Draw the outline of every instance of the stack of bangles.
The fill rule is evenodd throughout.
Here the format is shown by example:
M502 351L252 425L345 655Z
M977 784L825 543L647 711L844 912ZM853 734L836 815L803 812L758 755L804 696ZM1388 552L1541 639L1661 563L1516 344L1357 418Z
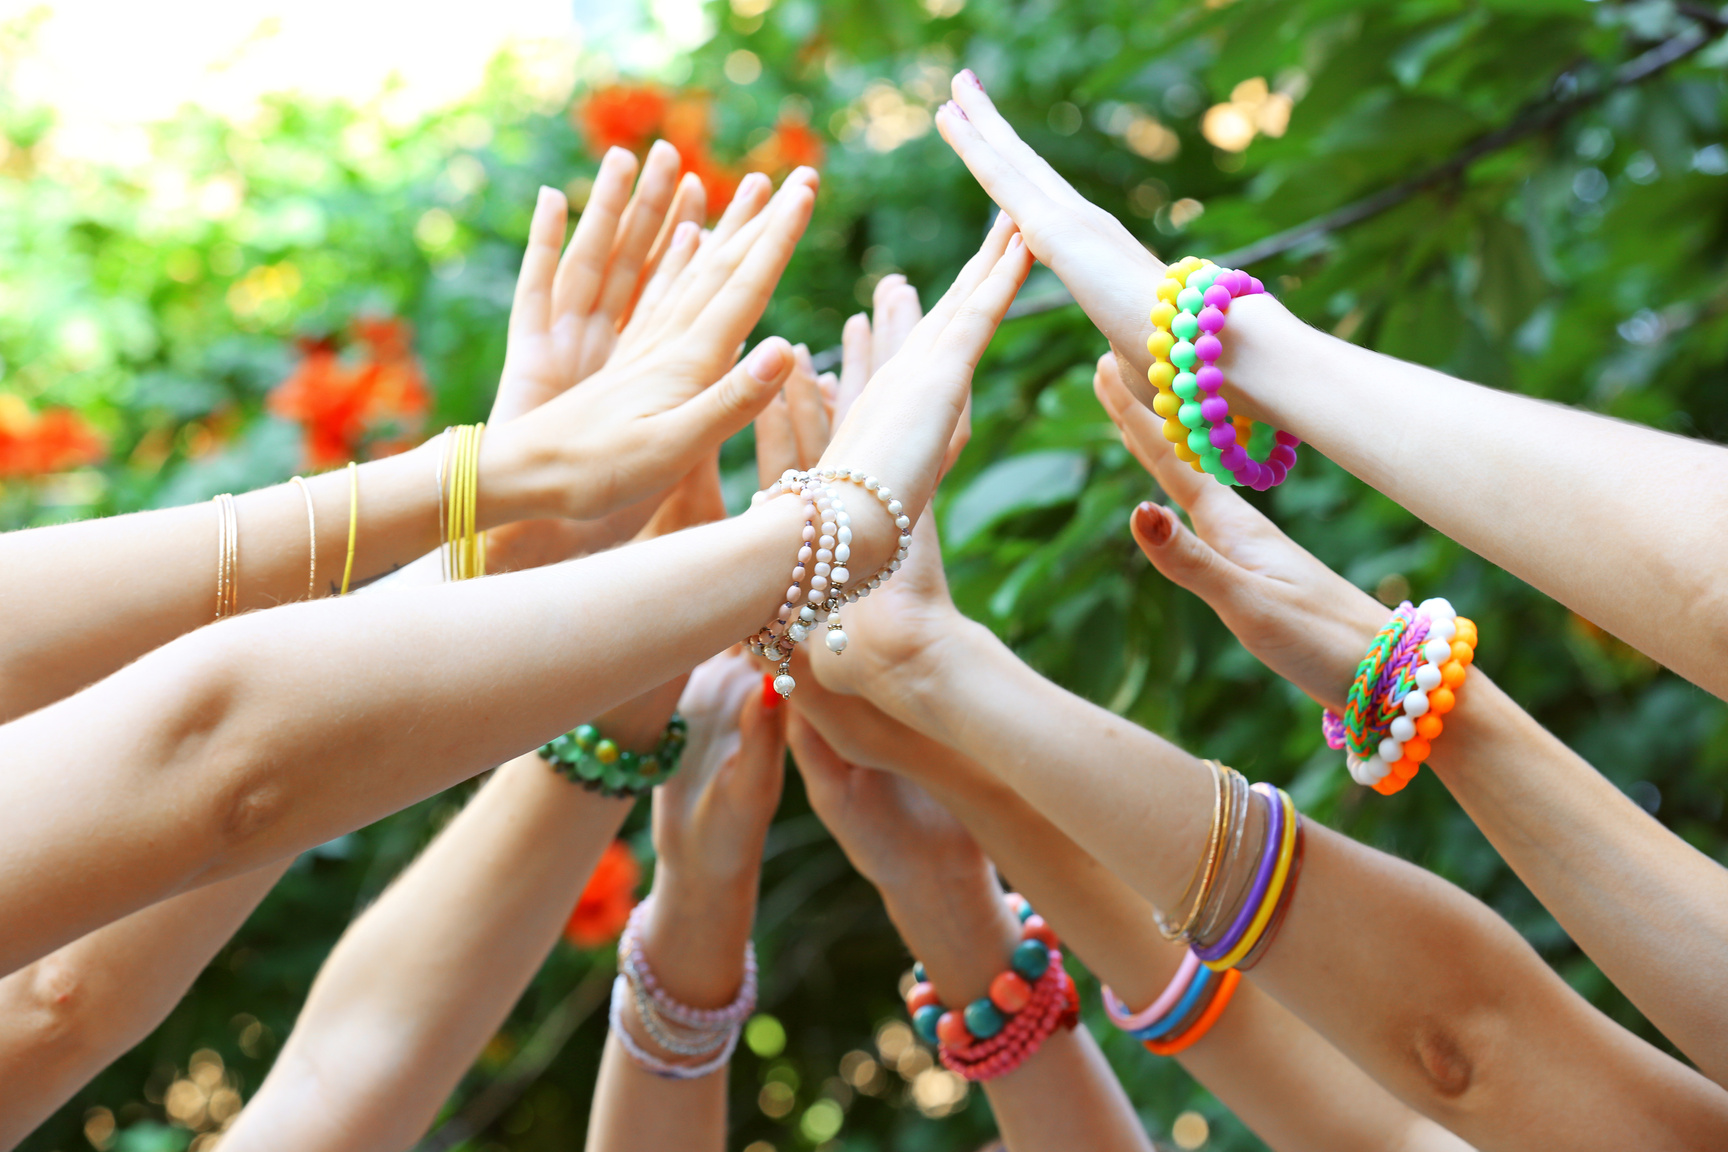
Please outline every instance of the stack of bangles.
M745 641L752 652L780 665L771 685L784 699L796 688L790 669L792 650L820 625L826 625L826 646L837 655L843 653L848 641L840 620L840 608L869 594L901 567L911 545L911 518L886 484L860 470L827 468L810 471L788 469L781 478L752 497L753 506L791 492L803 501L805 522L788 592L773 621ZM854 483L876 498L900 532L894 556L872 576L854 584L850 570L852 533L850 516L835 484Z
M1073 1029L1078 1022L1079 1003L1077 990L1065 970L1057 940L1046 924L1017 893L1008 898L1021 921L1022 939L1010 956L1009 967L991 981L987 994L956 1011L943 1007L936 987L928 981L921 963L914 966L915 982L905 995L915 1034L936 1048L943 1067L971 1081L995 1079L1019 1068L1058 1028Z
M1304 834L1301 816L1286 792L1264 782L1251 786L1233 769L1209 760L1215 783L1213 815L1205 849L1177 906L1187 910L1172 921L1159 914L1158 925L1166 939L1188 943L1196 962L1212 972L1251 969L1265 955L1282 924L1294 896L1303 860ZM1167 1011L1138 1013L1133 1019L1147 1018L1145 1030L1168 1024L1153 1037L1162 1045L1192 1043L1210 1023L1196 998L1183 1004L1194 970L1185 964L1176 981L1183 989L1169 1003L1184 1010L1173 1017ZM1228 986L1220 982L1213 998L1224 995ZM1253 843L1252 855L1244 852L1244 843ZM1164 996L1151 1007L1164 1006Z
M726 1067L736 1046L741 1030L756 1005L758 970L753 945L746 944L744 977L738 994L730 1004L716 1009L698 1009L676 1001L658 984L642 949L641 934L653 902L652 894L633 910L618 946L619 974L614 982L608 1024L631 1059L646 1070L669 1079L697 1079ZM626 1001L633 1001L639 1022L657 1046L674 1055L701 1059L692 1065L660 1059L645 1049L623 1025L622 1014Z
M1158 392L1152 408L1164 420L1163 433L1180 458L1224 483L1250 487L1262 491L1281 483L1296 460L1297 437L1240 416L1232 418L1228 401L1219 393L1226 379L1216 363L1224 351L1220 338L1231 302L1238 297L1264 293L1263 284L1243 271L1223 269L1197 257L1186 257L1166 269L1166 277L1156 288L1157 302L1149 313L1154 330L1146 343L1153 360L1147 377Z
M1435 597L1414 608L1405 601L1374 638L1353 679L1342 716L1328 709L1323 715L1323 731L1329 748L1346 750L1347 768L1355 781L1388 795L1401 790L1417 773L1443 729L1443 716L1454 708L1478 642L1477 627L1472 621L1458 616L1449 601Z

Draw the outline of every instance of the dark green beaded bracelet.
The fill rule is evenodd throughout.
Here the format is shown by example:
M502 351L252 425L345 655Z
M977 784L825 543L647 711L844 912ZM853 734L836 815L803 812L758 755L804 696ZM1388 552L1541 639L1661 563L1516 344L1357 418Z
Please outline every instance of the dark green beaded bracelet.
M541 747L540 754L559 773L569 780L606 797L639 796L669 779L676 773L687 738L687 724L681 716L674 714L658 744L650 753L639 753L620 749L612 740L604 738L593 724L584 724Z

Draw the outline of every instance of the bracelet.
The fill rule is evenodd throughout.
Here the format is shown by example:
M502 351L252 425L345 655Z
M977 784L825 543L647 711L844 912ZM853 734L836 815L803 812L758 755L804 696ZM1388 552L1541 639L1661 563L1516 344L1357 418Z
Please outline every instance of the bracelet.
M309 535L309 555L308 600L315 599L317 594L316 576L317 564L316 550L317 536L315 509L308 483L303 477L297 475L292 477L290 482L298 487L303 497L308 517Z
M339 595L344 596L348 595L356 547L358 514L358 487L357 464L351 460L347 466L350 484L350 512L348 528L347 552Z
M1238 918L1224 938L1212 944L1196 947L1196 953L1204 964L1216 971L1231 969L1247 957L1261 937L1283 895L1291 867L1300 817L1288 795L1281 790L1263 783L1253 789L1269 802L1270 812L1262 854L1262 867Z
M791 652L819 624L827 624L826 645L836 655L843 653L848 642L839 615L842 606L867 595L900 568L911 547L911 519L886 485L860 470L827 468L807 472L789 468L778 480L752 497L753 506L791 491L804 501L805 523L786 598L774 619L746 641L751 651L779 665L772 687L785 699L797 685L790 673ZM836 483L856 483L878 499L901 533L893 557L869 579L848 590L852 535L850 516L834 487Z
M1216 363L1223 353L1219 337L1232 299L1265 292L1260 281L1243 272L1219 268L1211 262L1188 256L1167 269L1167 277L1156 287L1157 302L1149 313L1154 329L1146 344L1153 360L1147 376L1158 392L1152 408L1164 420L1163 433L1183 461L1223 482L1264 490L1282 482L1295 462L1298 440L1293 434L1275 430L1242 417L1231 419L1228 401L1219 393L1226 379Z
M758 968L753 943L746 942L744 972L739 992L731 1003L719 1009L701 1009L679 1003L659 985L648 963L641 942L641 934L654 899L653 893L631 912L618 946L619 975L614 982L608 1022L629 1056L648 1071L672 1079L695 1079L719 1070L731 1059L744 1023L755 1009L758 985ZM634 1002L640 1022L656 1044L677 1055L711 1057L693 1066L662 1060L645 1050L622 1024L621 1008L627 998Z
M1103 987L1102 996L1108 1018L1118 1028L1132 1033L1151 1027L1168 1014L1178 1001L1200 965L1198 957L1188 948L1172 981L1153 1003L1139 1013L1131 1013L1107 985Z
M1193 878L1177 903L1180 908L1193 890L1193 902L1187 914L1174 927L1155 909L1155 923L1165 939L1171 941L1188 939L1211 897L1219 870L1221 848L1225 839L1231 818L1235 778L1240 774L1216 761L1206 760L1204 764L1213 773L1215 786L1213 817L1206 850L1197 866L1198 890Z
M1377 633L1352 682L1343 717L1328 709L1321 726L1329 747L1346 750L1346 763L1353 779L1386 795L1400 791L1416 774L1443 729L1442 716L1456 706L1456 693L1464 682L1479 638L1475 622L1458 616L1449 601L1435 597L1412 609L1408 602L1400 605L1386 625Z
M232 494L225 493L212 497L218 512L218 560L215 619L220 620L238 613L238 597L237 593L239 538L236 502Z
M687 740L687 722L675 712L653 751L642 753L620 749L614 741L603 737L594 724L583 724L542 746L538 752L555 771L570 781L607 797L638 797L672 777L678 769Z
M1223 974L1217 983L1214 995L1198 1018L1178 1035L1167 1041L1149 1040L1143 1041L1143 1046L1154 1055L1174 1056L1185 1050L1204 1036L1221 1016L1233 997L1243 975L1238 969L1231 969Z
M1231 792L1228 843L1221 858L1219 877L1224 875L1225 862L1232 862L1240 859L1252 809L1251 790L1247 779L1237 771L1230 774ZM1234 904L1227 899L1231 892L1230 886L1219 884L1214 890L1212 899L1186 939L1190 941L1214 938L1221 924L1233 919L1241 903L1246 897L1246 891L1237 892Z
M1258 940L1243 959L1231 971L1248 972L1261 961L1273 942L1282 926L1293 900L1305 855L1305 821L1297 820L1296 825L1296 835L1294 851L1281 896L1270 920Z
M441 497L441 547L445 554L443 568L445 580L468 580L485 575L485 535L477 529L477 500L480 451L485 423L473 425L458 425L447 429L438 477Z
M906 1002L916 1035L936 1047L943 1066L969 1080L987 1080L1003 1076L1021 1066L1058 1027L1074 1028L1078 1021L1078 994L1046 924L1018 897L1014 905L1021 922L1022 939L1010 957L1009 967L992 979L987 996L974 1000L958 1013L944 1007L935 986L927 980L921 963L914 966L915 984L907 991Z

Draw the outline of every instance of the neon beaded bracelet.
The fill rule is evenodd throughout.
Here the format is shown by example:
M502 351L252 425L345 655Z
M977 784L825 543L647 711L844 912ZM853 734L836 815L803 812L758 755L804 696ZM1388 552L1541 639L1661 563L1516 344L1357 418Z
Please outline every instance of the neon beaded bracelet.
M1454 708L1479 640L1475 623L1458 615L1450 602L1436 597L1413 608L1408 602L1401 604L1374 638L1353 679L1342 715L1328 709L1323 716L1323 731L1329 747L1346 751L1346 764L1354 781L1389 795L1402 789L1417 773L1444 728L1442 717Z
M1158 391L1152 408L1164 420L1163 433L1181 459L1223 482L1264 490L1282 482L1296 461L1296 436L1230 414L1229 402L1219 393L1226 379L1216 363L1224 350L1220 338L1232 300L1265 292L1260 281L1240 271L1224 269L1196 257L1187 257L1168 267L1166 278L1155 288L1158 300L1149 314L1154 330L1146 345L1153 359L1147 378Z

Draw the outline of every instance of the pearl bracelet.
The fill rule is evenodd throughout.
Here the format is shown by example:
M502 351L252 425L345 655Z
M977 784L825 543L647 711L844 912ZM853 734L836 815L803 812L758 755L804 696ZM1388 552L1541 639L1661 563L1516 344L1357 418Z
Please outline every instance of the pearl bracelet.
M805 521L790 586L775 618L746 641L752 652L780 665L772 685L782 698L789 697L797 684L789 672L793 647L806 639L818 624L827 624L825 643L835 655L843 653L848 642L840 618L841 607L867 595L900 568L909 553L911 520L886 484L860 470L827 468L808 471L789 469L776 482L753 496L753 506L791 492L804 501ZM878 499L901 533L894 556L868 580L854 585L847 565L851 558L851 517L835 488L835 483L856 483Z

